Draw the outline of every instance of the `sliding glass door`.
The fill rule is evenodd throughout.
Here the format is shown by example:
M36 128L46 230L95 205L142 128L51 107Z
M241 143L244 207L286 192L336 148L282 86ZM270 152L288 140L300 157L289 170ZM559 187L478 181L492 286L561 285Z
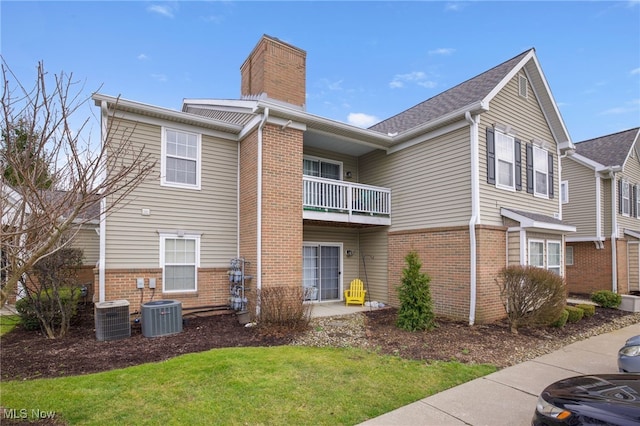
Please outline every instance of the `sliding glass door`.
M340 300L340 296L341 254L342 250L341 245L319 244L305 243L303 247L303 285L306 300L323 301Z

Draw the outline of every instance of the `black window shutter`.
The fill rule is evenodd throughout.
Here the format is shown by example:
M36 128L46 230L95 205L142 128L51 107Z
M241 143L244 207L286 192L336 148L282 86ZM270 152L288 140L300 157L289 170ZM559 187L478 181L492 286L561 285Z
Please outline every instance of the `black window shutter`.
M622 205L623 207L622 194L622 179L618 180L618 212L621 214L623 210Z
M531 143L526 143L526 178L527 176L526 189L527 193L534 193L534 184L533 161L533 147Z
M495 154L495 146L494 129L488 126L486 129L487 169L487 183L492 184L496 184Z
M638 217L637 204L637 185L633 185L632 187L632 191L630 195L630 205L631 203L630 211L630 215L637 218Z
M515 184L516 190L522 191L522 173L521 150L521 141L515 138L514 142L515 164Z
M554 171L553 167L554 163L553 159L553 155L550 151L548 154L548 190L549 198L553 199L554 197Z

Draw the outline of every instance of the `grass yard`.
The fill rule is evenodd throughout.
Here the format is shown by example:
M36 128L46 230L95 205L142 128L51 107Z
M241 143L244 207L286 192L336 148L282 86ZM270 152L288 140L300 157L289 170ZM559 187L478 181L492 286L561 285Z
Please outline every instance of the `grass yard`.
M0 336L11 331L20 321L20 317L17 315L0 315Z
M353 349L278 346L266 348L226 348L181 356L161 363L149 364L91 375L29 381L11 381L2 383L0 406L16 413L55 413L55 417L72 425L117 425L126 424L207 425L211 424L242 425L352 425L467 381L496 371L495 367L484 365L469 365L452 362L425 363Z

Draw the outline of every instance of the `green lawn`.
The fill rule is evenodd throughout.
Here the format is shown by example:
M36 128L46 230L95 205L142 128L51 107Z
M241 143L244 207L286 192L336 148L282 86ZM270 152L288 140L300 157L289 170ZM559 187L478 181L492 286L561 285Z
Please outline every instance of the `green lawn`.
M55 412L56 417L74 425L142 425L147 424L188 425L353 425L448 388L495 371L495 367L484 365L466 365L454 362L427 364L355 349L321 348L282 346L267 348L228 348L181 356L167 361L90 375L28 381L12 381L2 383L0 406L18 413Z
M0 315L0 336L11 331L15 326L19 323L20 319L18 315Z

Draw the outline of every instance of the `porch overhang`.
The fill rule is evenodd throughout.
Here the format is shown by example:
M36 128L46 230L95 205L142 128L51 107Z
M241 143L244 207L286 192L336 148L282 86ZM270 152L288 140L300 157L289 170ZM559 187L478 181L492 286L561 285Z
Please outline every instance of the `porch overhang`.
M505 208L501 208L501 214L502 216L513 220L519 223L521 228L532 231L538 230L542 232L563 234L576 232L576 227L558 219L537 213L516 210Z

